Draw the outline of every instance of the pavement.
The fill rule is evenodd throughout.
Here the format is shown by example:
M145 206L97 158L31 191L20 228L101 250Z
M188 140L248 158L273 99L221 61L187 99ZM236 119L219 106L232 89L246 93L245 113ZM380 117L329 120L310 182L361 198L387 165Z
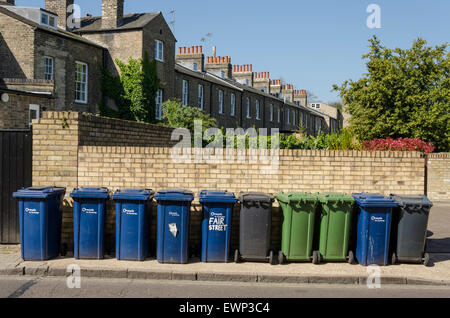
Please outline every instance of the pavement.
M351 285L366 285L369 277L374 273L371 268L343 263L329 263L318 265L314 265L310 263L293 263L285 265L276 265L272 266L267 263L257 263L247 262L238 264L232 263L222 264L202 263L197 259L191 259L189 264L160 264L154 259L149 259L144 262L119 261L113 258L107 258L103 260L76 260L70 257L61 257L54 260L41 262L27 262L20 259L20 246L0 246L0 276L51 277L65 277L71 275L72 271L68 272L68 268L74 269L73 265L79 266L82 277L106 279L157 280L172 281L217 282L228 282L273 284L328 284ZM403 264L391 266L380 267L380 274L381 284L394 285L411 285L450 286L450 201L435 203L430 219L427 247L427 251L431 253L431 263L429 267L413 264Z

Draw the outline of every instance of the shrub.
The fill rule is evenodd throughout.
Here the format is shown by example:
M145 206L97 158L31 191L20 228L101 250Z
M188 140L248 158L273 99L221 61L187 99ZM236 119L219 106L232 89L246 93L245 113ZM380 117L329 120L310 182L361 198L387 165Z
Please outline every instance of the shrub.
M369 141L363 143L364 150L371 151L415 151L425 153L425 154L434 152L436 148L434 147L433 143L427 143L423 141L418 138L414 139L405 138L393 139L389 137L385 139L376 139Z

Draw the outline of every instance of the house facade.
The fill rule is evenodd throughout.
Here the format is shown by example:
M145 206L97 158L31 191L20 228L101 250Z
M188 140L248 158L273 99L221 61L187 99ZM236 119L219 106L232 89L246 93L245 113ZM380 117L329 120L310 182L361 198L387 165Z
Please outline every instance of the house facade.
M98 113L100 103L104 101L101 92L101 79L102 69L107 69L117 76L120 72L116 60L126 62L131 58L143 58L146 54L157 63L158 75L161 81L157 97L157 107L154 118L161 118L161 106L164 101L174 97L180 99L184 105L198 107L216 119L219 127L230 128L275 128L288 133L303 129L314 135L321 131L330 132L330 116L307 107L307 101L305 91L296 91L292 85L283 83L279 80L271 80L269 72L253 72L252 65L233 65L230 56L204 56L202 47L180 47L176 55L176 39L161 12L134 14L124 14L124 0L102 0L102 16L94 17L90 15L74 20L71 11L74 0L45 0L45 9L15 6L15 0L0 1L0 88L14 90L11 86L1 83L16 83L15 88L29 94L36 93L31 81L44 81L50 85L45 95L52 103L43 103L47 109L76 111ZM29 125L28 119L23 125Z

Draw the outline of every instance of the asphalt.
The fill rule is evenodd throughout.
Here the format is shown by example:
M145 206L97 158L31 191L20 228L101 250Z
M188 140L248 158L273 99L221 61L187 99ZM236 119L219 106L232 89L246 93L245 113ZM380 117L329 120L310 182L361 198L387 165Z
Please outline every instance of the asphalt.
M122 279L141 280L188 281L201 283L206 282L225 282L267 284L332 284L362 286L366 285L369 277L372 273L369 268L358 265L351 265L344 263L329 263L318 265L307 263L296 263L272 266L266 263L253 263L249 262L238 264L231 263L221 264L202 263L197 259L190 260L189 264L180 265L174 264L160 264L154 259L149 259L144 262L119 261L113 258L108 258L104 260L76 260L70 257L61 257L54 260L42 262L24 262L20 257L20 246L0 246L0 276L45 277L65 277L73 274L67 268L80 268L81 277L94 278ZM413 264L403 264L380 268L381 285L407 285L450 286L450 201L436 203L430 216L427 251L431 253L431 263L429 267Z
M365 286L341 285L305 284L257 283L223 282L202 282L153 280L109 279L89 278L84 278L78 288L68 288L66 279L59 277L48 277L42 278L6 276L0 278L0 298L127 298L145 298L194 299L198 298L211 299L226 299L225 302L233 302L233 299L243 299L302 298L371 298L450 298L450 288L443 286L421 286L421 287L406 285L385 285L381 288L370 289Z

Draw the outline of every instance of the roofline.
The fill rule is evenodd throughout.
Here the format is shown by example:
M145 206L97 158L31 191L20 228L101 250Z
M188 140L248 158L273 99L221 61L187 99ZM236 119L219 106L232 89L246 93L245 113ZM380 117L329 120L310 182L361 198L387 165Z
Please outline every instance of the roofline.
M37 92L33 92L18 90L11 89L3 87L0 87L0 92L11 93L11 94L22 95L40 97L50 99L55 99L56 97L51 93L44 92L42 93Z
M74 29L70 31L78 34L88 34L101 33L122 32L131 31L142 30L149 24L153 21L153 19L143 26L139 27L123 28L125 29L115 28L101 29L91 30ZM170 31L173 38L174 38L175 42L178 42L175 36L167 23L161 11L157 11L159 12L154 12L156 13L155 18L158 16L162 16L163 19L166 23ZM103 17L101 16L91 17L100 19ZM147 13L142 13L145 14L149 14Z
M263 92L256 89L252 87L246 86L237 82L236 83L244 88L241 88L229 82L230 81L235 81L231 79L228 81L223 79L214 74L207 72L196 72L178 63L175 63L176 68L174 69L177 71L183 72L188 75L196 77L203 80L208 81L207 76L211 76L216 80L223 82L226 86L234 88L242 92L247 91L254 94L258 94L262 96L267 98L271 98L280 102L288 106L296 108L316 115L327 116L333 118L333 117L316 111L310 108L304 106L300 106L292 103L284 101L285 100L277 97Z
M107 47L94 42L71 32L69 32L60 28L54 29L44 27L39 24L32 21L5 8L0 5L0 12L10 17L19 21L32 27L36 30L37 29L51 33L65 38L84 43L90 45L95 46L99 48L106 49Z

